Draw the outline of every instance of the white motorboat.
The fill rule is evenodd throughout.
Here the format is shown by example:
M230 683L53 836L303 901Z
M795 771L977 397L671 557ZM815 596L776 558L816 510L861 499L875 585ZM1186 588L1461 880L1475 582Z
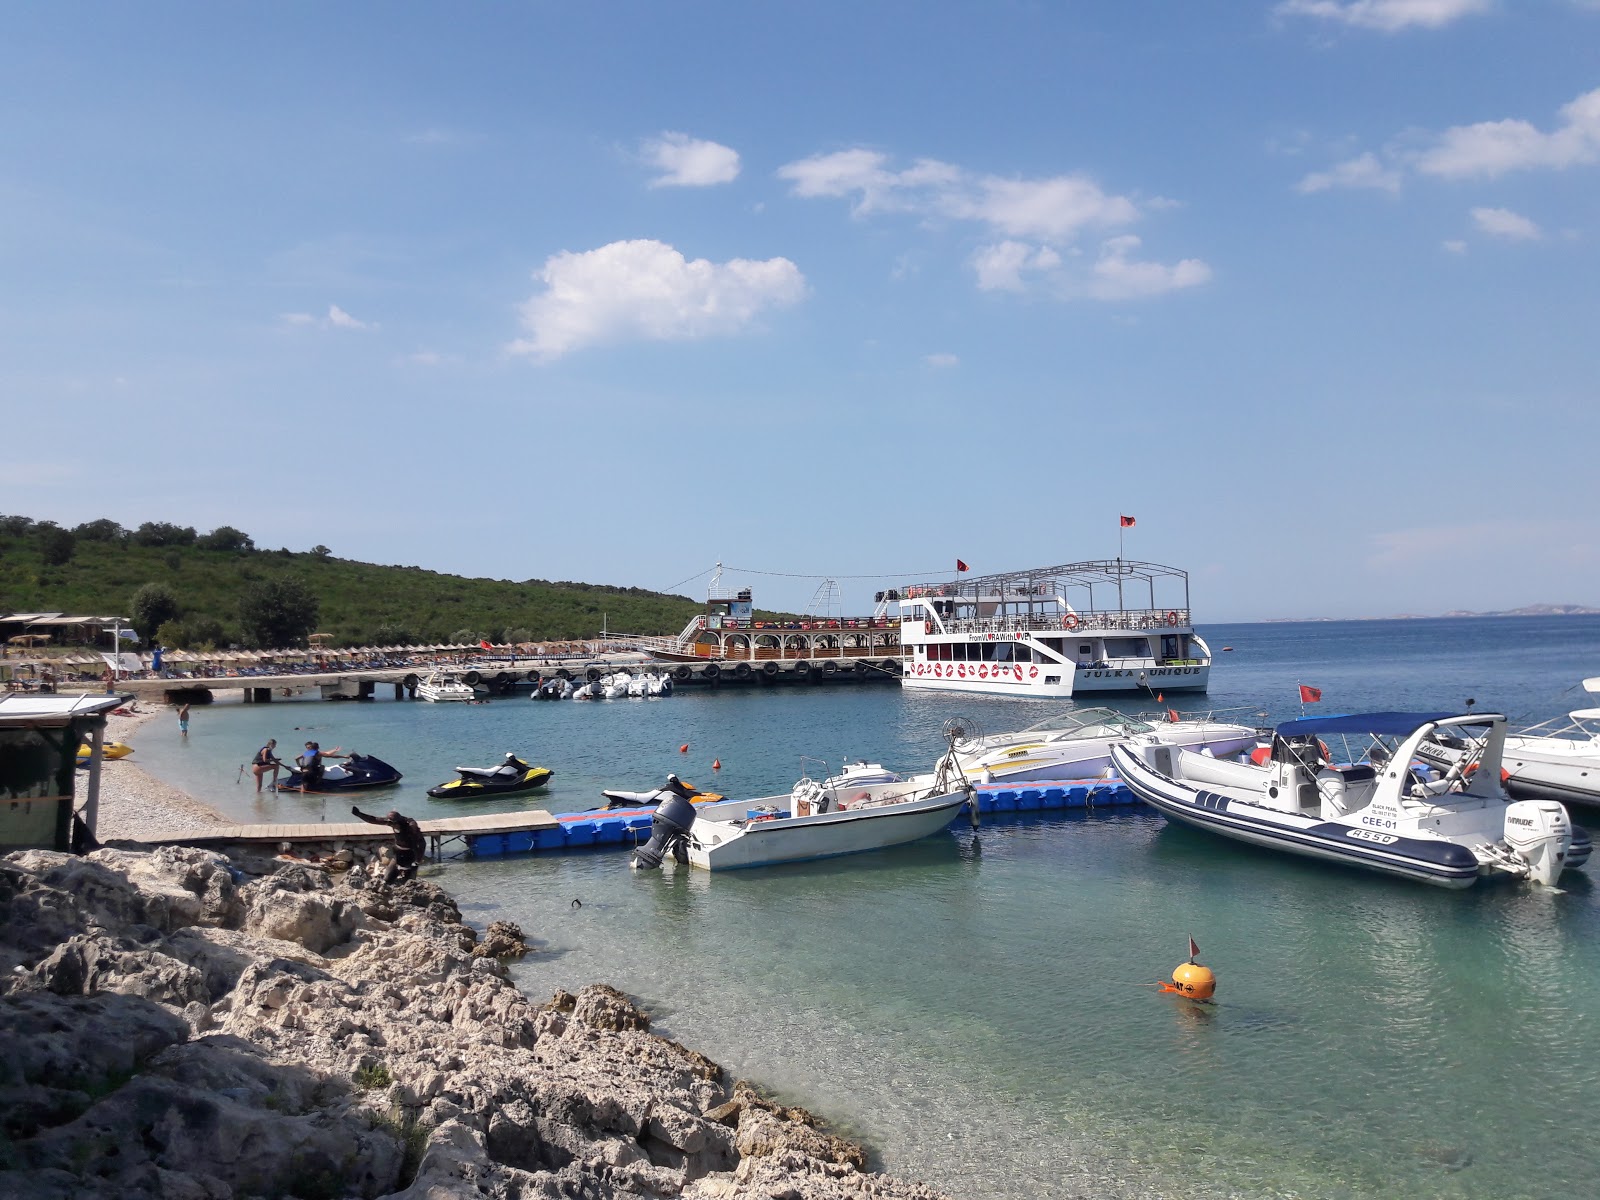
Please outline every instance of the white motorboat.
M1516 798L1541 799L1600 806L1600 708L1591 707L1572 710L1563 718L1556 718L1507 736L1504 755L1505 787ZM1600 694L1600 676L1583 680L1583 686L1590 694Z
M618 672L605 677L601 681L603 697L607 699L619 699L628 697L632 676L625 672Z
M1212 652L1192 625L1187 572L1172 567L1120 559L1081 562L878 592L878 616L899 607L901 683L904 687L1033 698L1068 698L1089 693L1206 691Z
M1257 744L1266 732L1255 727L1215 720L1209 716L1188 718L1170 709L1161 721L1153 722L1102 707L1071 708L1014 733L976 734L953 741L952 749L958 768L975 782L1006 784L1026 781L1092 778L1105 772L1110 765L1111 748L1116 742L1140 738L1228 758Z
M458 672L436 669L417 684L416 698L432 702L473 701L478 698L474 688L463 680Z
M1564 806L1554 801L1511 801L1502 788L1500 777L1506 719L1500 714L1390 713L1300 719L1279 724L1264 762L1234 762L1170 745L1124 742L1112 747L1112 766L1131 790L1170 819L1246 842L1452 888L1469 887L1482 876L1512 877L1552 885L1563 870L1586 862L1593 845L1587 832L1572 825ZM1426 743L1458 737L1469 747L1441 774L1412 766ZM1322 737L1357 738L1365 749L1340 760L1354 765L1336 766Z
M652 819L652 839L633 857L634 868L657 868L670 852L680 863L710 871L757 867L827 858L902 845L939 832L965 808L977 819L973 788L959 777L942 773L928 786L901 780L867 784L855 783L831 787L804 776L787 796L697 804L681 794L663 796Z

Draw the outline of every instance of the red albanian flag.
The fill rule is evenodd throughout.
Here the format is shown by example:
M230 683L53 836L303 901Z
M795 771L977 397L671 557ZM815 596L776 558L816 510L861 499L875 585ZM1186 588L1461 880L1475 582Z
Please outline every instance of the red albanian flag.
M956 561L956 568L958 573L967 572L969 569L968 564L958 558Z
M483 649L488 650L492 649L490 642L486 640L480 640L480 644Z
M1133 527L1136 525L1136 517L1125 515L1120 515L1120 525L1122 528Z
M1322 697L1322 693L1320 689L1306 685L1299 685L1300 702L1305 703L1313 703L1320 702Z

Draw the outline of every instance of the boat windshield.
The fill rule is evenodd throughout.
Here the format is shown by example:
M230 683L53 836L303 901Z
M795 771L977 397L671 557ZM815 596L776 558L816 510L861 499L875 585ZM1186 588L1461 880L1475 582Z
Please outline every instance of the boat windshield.
M1124 737L1150 732L1155 726L1110 708L1092 707L1063 712L1026 728L1021 733L1027 735L1036 735L1048 740L1106 737Z

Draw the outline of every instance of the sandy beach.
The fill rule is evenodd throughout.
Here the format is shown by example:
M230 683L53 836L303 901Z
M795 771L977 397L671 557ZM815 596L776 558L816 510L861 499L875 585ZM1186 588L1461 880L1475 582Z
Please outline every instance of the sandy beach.
M99 841L142 840L158 833L170 833L204 825L232 823L207 804L145 772L137 763L136 755L102 763L99 806L96 836ZM158 705L129 716L109 715L105 740L135 744L134 732L147 721L172 713L171 707Z

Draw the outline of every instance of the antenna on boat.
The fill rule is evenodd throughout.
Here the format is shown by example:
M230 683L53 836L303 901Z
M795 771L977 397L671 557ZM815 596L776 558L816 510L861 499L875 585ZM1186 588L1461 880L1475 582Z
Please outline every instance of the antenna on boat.
M956 758L955 745L958 741L971 743L979 740L983 737L981 729L971 717L957 716L945 720L941 726L941 734L947 744L947 753L940 761L935 786L942 789L948 768L954 767L961 780L961 785L967 794L967 806L972 827L977 830L979 823L979 815L975 790Z

